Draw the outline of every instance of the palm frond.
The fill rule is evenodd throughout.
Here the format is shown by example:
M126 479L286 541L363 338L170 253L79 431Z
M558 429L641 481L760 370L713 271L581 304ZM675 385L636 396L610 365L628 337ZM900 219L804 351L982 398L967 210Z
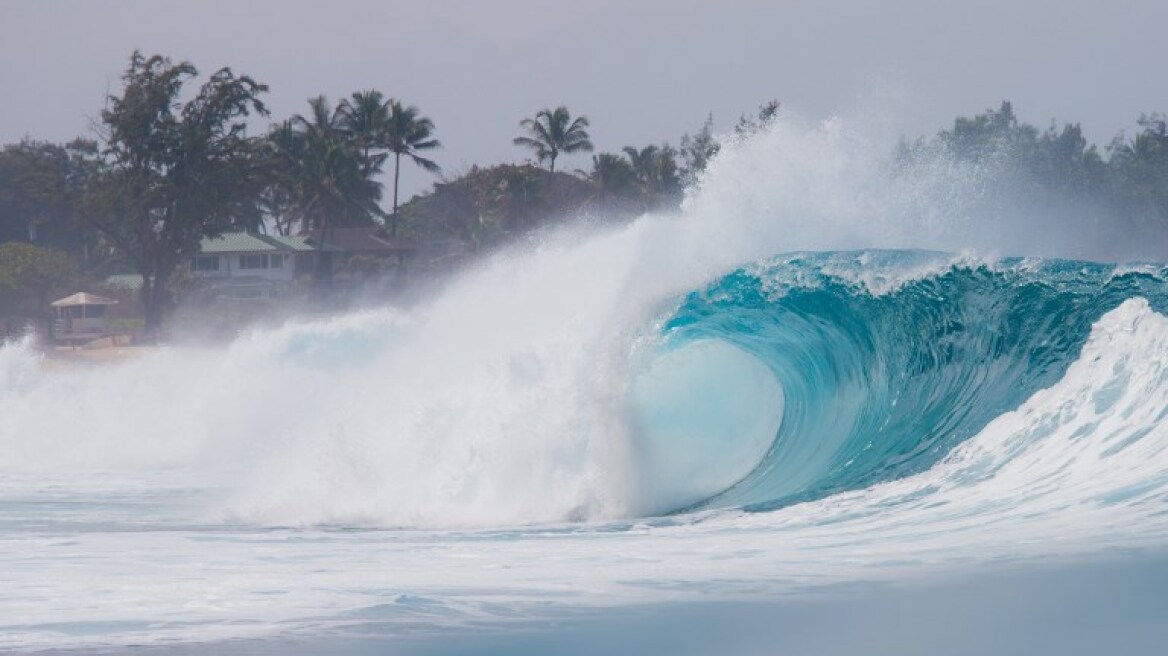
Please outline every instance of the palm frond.
M438 173L441 171L441 167L433 161L412 153L410 156L414 163L428 172L433 173Z

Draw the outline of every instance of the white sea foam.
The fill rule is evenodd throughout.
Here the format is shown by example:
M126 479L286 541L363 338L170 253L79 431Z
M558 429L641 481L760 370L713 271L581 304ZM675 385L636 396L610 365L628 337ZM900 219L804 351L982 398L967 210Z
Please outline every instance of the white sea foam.
M478 532L363 532L170 530L139 533L116 530L0 532L0 563L6 582L0 598L4 647L58 646L253 635L271 631L335 629L364 618L415 631L418 621L439 628L497 619L499 611L534 618L560 607L602 606L663 601L770 598L856 580L897 580L960 563L1041 558L1096 552L1110 548L1163 548L1168 541L1168 429L1161 420L1168 411L1168 320L1137 299L1125 303L1098 321L1081 355L1062 380L991 423L935 467L916 476L768 513L716 512L664 524L599 524ZM85 562L77 576L45 576L48 571ZM97 499L108 522L119 501ZM84 622L112 622L108 628L85 634ZM45 623L80 626L72 633L36 626ZM353 617L343 611L372 606L382 609ZM115 623L148 618L147 626Z

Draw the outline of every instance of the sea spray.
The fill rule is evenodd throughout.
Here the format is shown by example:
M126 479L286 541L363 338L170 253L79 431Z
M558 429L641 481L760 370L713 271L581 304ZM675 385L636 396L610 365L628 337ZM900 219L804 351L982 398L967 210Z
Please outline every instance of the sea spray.
M723 604L815 599L866 583L900 582L955 567L981 574L986 564L1006 560L1027 564L1168 547L1168 379L1165 275L1160 267L993 257L1000 252L1040 253L1090 243L1090 233L1033 224L971 222L962 208L980 193L978 171L938 160L899 177L885 147L839 121L812 127L780 121L771 131L722 153L681 216L649 217L604 231L563 232L484 262L416 311L376 309L247 333L223 349L168 349L111 366L44 369L30 344L0 348L0 650L146 645L220 651L251 643L205 643L275 634L321 640L407 637L523 627L689 601ZM1043 612L1064 599L1046 592ZM960 254L899 250L909 245Z
M632 402L637 381L653 370L663 344L661 332L686 295L739 268L794 249L915 245L954 250L994 240L996 227L973 227L962 213L964 200L979 193L977 170L941 160L919 164L910 176L896 172L887 148L841 120L808 127L790 118L722 153L678 216L647 216L622 227L556 233L535 246L503 252L469 271L429 302L407 313L382 309L251 332L223 349L171 350L107 368L52 372L0 391L0 468L19 473L83 471L175 472L218 490L200 518L226 522L288 525L473 526L623 517L681 509L699 500L691 493L667 499L644 482L656 466L637 436L645 401ZM758 412L790 427L804 409L789 370L781 391L759 394L773 400ZM836 381L835 393L846 402L832 411L836 421L848 421L837 409L875 403L860 380ZM811 467L789 493L842 489ZM718 503L765 503L788 497L776 492L767 498L733 492ZM938 439L933 458L969 435L977 423ZM908 273L896 264L880 275L892 280L926 277L938 267ZM727 459L754 459L759 447L731 442ZM758 479L740 463L715 486ZM811 438L850 444L848 425L842 425ZM861 359L856 366L866 371L868 352L838 354ZM811 449L782 440L774 449ZM880 478L856 478L844 488ZM860 266L859 277L881 268Z

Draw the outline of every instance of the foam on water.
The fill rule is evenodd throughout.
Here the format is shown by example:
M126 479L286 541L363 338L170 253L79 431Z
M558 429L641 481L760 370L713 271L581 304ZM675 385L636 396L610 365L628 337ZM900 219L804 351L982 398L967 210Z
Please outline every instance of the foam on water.
M373 310L244 334L224 349L168 349L117 365L46 370L29 342L0 350L0 647L32 648L200 641L275 633L307 636L377 620L390 635L677 599L773 598L856 580L897 580L954 565L1168 546L1168 323L1162 272L1056 260L991 258L1002 251L1045 255L1080 236L1043 234L1038 225L974 225L962 218L963 203L978 191L978 172L943 161L891 178L884 148L840 121L809 127L783 121L756 139L725 150L680 216L649 216L617 229L550 235L536 248L500 254L413 311ZM801 252L875 247L940 249L962 256L917 251Z

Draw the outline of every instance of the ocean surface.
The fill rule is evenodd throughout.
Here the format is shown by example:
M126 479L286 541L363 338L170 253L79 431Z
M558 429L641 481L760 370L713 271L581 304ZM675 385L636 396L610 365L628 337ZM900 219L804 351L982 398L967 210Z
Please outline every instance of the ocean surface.
M1053 240L963 222L959 193L977 173L939 166L903 185L886 184L870 144L837 125L780 127L722 155L680 216L646 217L626 226L552 235L489 260L420 307L372 309L248 332L221 348L173 347L113 365L45 369L31 341L0 347L0 651L75 654L674 653L1161 654L1168 641L1168 270L1159 264L1105 264L1044 253ZM1006 257L992 253L997 245L1034 256Z

